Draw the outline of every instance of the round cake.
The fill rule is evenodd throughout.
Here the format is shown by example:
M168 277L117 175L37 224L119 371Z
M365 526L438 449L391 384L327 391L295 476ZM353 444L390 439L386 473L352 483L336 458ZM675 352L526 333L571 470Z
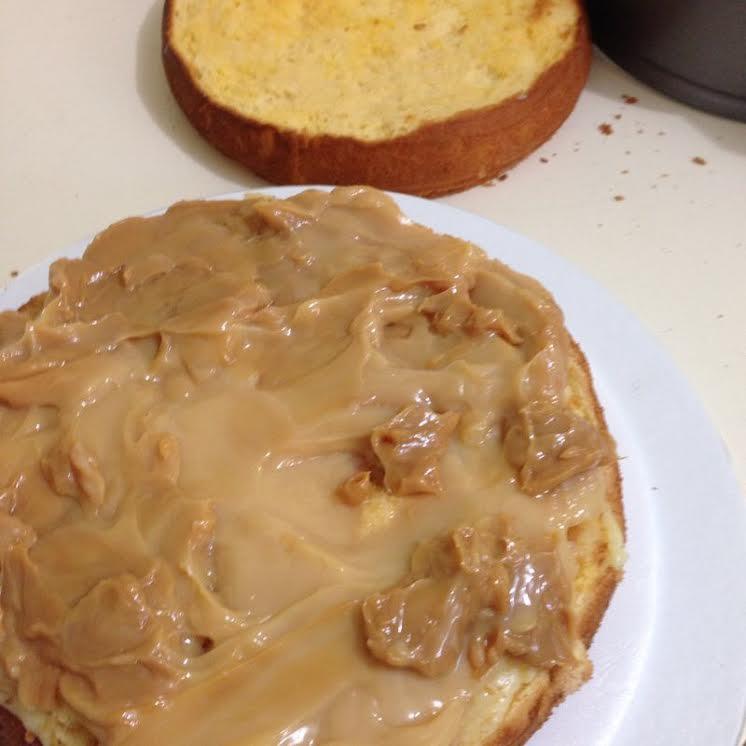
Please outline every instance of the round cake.
M547 290L466 242L410 222L385 193L359 187L304 191L284 201L258 195L244 200L179 203L160 216L123 220L98 235L79 259L60 259L51 266L48 290L17 310L0 312L0 696L4 707L0 738L4 746L21 746L26 728L45 746L149 746L167 735L169 745L376 746L523 744L557 704L592 674L587 648L623 569L624 526L617 456L583 354L565 329L562 313Z
M174 96L193 125L217 148L271 182L298 184L368 184L381 188L430 196L461 190L495 177L546 141L571 112L587 77L592 49L580 0L444 0L351 2L346 0L198 0L166 0L163 21L163 63Z

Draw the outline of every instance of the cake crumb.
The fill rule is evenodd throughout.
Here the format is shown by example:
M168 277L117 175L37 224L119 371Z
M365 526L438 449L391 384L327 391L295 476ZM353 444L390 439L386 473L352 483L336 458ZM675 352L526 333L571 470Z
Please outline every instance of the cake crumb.
M602 135L608 136L612 134L613 130L612 126L608 123L602 123L598 126L598 130Z
M619 120L623 117L622 116L621 114L615 114L614 117L614 119Z
M19 273L19 271L14 269L10 271L10 276L13 278L18 277Z
M547 158L543 157L540 157L540 162L545 164L549 162Z
M618 202L624 201L625 197L623 195L619 194L616 194L613 199Z
M700 165L706 165L706 160L700 156L696 156L691 159L693 164Z
M490 187L496 186L498 182L504 182L508 177L508 173L503 173L483 183L483 186Z
M622 98L625 104L632 105L637 104L639 100L637 97L630 95L626 94L622 94Z
M621 174L625 175L629 173L629 170L627 169L623 169L621 172Z

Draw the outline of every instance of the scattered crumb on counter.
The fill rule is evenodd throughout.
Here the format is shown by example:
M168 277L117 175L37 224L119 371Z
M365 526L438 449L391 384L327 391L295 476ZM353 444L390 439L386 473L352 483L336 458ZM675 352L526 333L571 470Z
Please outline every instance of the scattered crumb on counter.
M637 132L637 134L644 134L644 129L638 129Z
M631 151L629 150L625 150L625 155L631 155Z
M485 182L481 186L490 187L496 186L498 182L504 182L508 177L508 173L503 173Z
M622 98L625 104L632 105L638 103L639 99L637 97L630 95L626 94L622 94Z
M623 169L620 173L625 175L629 173L629 170L627 169Z
M614 114L614 119L619 120L623 117L622 116L621 114Z
M613 200L619 202L624 201L625 197L623 195L619 194L615 195L614 194Z
M661 130L662 131L658 131L657 134L658 136L662 136L666 135L666 132Z
M718 313L716 316L717 319L721 319L724 318L724 314L722 313Z
M598 131L603 135L608 136L612 134L614 130L612 126L608 123L601 123L598 127Z
M691 159L693 164L700 165L706 165L706 160L700 156L696 156Z
M669 174L667 173L661 173L659 177L659 178L663 179L664 178L668 178L669 176Z
M603 223L597 223L597 228L601 228L603 227Z
M547 158L543 157L540 157L540 162L545 164L549 162Z
M14 278L18 276L19 275L19 271L14 269L10 271L10 277Z

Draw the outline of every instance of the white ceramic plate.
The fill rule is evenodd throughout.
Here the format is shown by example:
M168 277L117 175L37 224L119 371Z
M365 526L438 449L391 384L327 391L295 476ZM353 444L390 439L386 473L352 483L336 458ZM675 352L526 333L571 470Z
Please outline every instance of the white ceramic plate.
M623 582L616 591L590 652L595 666L594 679L560 706L531 742L532 746L733 746L737 741L746 703L746 505L733 476L725 448L684 379L633 316L590 279L550 251L486 220L438 203L406 196L395 196L405 213L416 221L472 241L515 268L539 279L553 292L566 315L568 326L586 353L621 456L629 557ZM48 262L25 271L0 292L0 308L14 308L46 287ZM300 190L295 186L258 190L284 198ZM81 242L56 256L79 256L86 245Z

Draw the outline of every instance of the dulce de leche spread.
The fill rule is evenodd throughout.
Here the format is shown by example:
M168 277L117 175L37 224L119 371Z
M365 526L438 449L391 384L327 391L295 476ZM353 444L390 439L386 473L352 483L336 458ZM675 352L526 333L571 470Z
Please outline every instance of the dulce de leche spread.
M103 744L182 745L449 744L485 670L510 658L546 670L569 659L577 639L571 607L574 560L566 529L599 514L605 487L599 474L610 453L604 434L573 412L566 398L570 347L560 312L546 290L462 241L434 233L405 219L390 199L373 189L351 188L325 193L310 190L290 199L178 204L159 217L121 221L98 236L79 260L59 260L51 267L49 291L20 310L0 313L0 622L0 695L26 713L66 712Z

